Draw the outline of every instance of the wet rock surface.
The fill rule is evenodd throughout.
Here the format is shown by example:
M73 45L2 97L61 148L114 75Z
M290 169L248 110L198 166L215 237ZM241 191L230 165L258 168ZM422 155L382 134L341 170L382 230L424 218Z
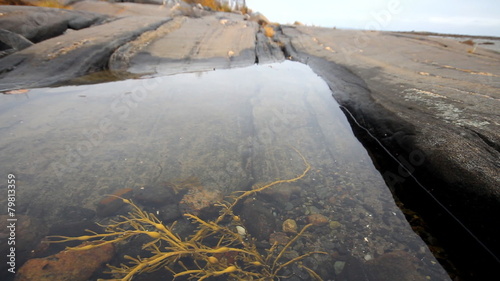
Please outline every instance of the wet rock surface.
M374 259L367 262L368 267L374 279L372 280L403 281L424 281L429 279L424 276L420 274L415 266L411 261L412 257L407 255L407 253L399 251L388 253Z

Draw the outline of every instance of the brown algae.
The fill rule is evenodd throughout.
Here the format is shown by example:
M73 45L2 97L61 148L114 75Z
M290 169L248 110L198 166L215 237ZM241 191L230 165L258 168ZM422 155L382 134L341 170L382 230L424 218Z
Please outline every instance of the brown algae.
M74 251L90 249L112 243L124 241L136 235L147 235L151 240L142 246L152 254L148 257L139 257L124 256L129 262L118 267L109 265L110 272L115 278L106 280L125 281L131 280L137 275L151 272L164 268L171 272L174 278L185 276L191 279L203 280L209 278L223 275L230 280L275 280L281 277L283 269L292 264L297 263L299 267L308 272L310 276L316 280L322 280L320 276L311 269L302 264L301 260L315 254L328 254L320 251L312 251L288 260L283 260L284 255L291 245L304 234L311 224L305 225L290 241L280 248L276 242L263 254L257 250L255 240L241 233L241 229L245 229L241 219L233 213L233 209L241 200L281 183L290 183L302 179L310 169L310 165L300 152L296 150L302 159L306 167L301 174L291 179L277 180L252 190L235 192L224 200L216 205L220 209L219 216L214 220L204 220L197 216L192 214L183 215L198 227L192 235L184 239L173 232L174 223L170 226L164 225L154 214L145 212L129 199L119 198L126 204L131 205L132 211L126 216L121 216L117 219L104 226L106 233L91 232L91 234L77 237L51 236L52 243L57 243L71 241L86 241L99 239L102 243L69 248ZM232 258L222 258L228 255Z

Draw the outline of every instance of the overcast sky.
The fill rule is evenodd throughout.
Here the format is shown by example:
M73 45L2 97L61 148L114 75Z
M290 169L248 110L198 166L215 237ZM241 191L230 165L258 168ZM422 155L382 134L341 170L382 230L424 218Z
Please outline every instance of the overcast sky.
M445 33L500 36L500 0L370 0L246 0L247 6L253 10L261 12L271 21L284 24L299 21L305 24L329 27L402 31L427 31Z

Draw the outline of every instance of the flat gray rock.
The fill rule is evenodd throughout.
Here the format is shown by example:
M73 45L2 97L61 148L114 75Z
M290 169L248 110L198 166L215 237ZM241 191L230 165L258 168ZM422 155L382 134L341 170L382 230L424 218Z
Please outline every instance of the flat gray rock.
M72 32L41 42L21 51L8 56L0 60L0 91L19 88L47 86L55 83L59 83L106 67L109 57L115 49L145 32L156 28L171 19L154 17L125 17L112 22L90 28Z
M171 28L170 32L163 34L139 50L130 58L128 71L134 73L151 73L168 74L189 71L209 70L215 68L226 68L244 66L254 64L256 59L255 48L256 40L255 35L259 26L253 22L244 21L241 15L222 13L216 13L202 18L186 18L182 25Z
M0 24L1 28L18 34L35 43L63 34L68 29L73 29L78 30L104 21L108 16L89 12L60 9L26 6L0 6Z
M251 65L257 62L262 63L269 63L283 61L284 57L278 45L263 34L262 29L256 22L246 21L244 16L230 13L215 13L199 18L177 17L172 21L155 30L143 35L136 40L121 47L111 56L110 70L126 71L136 74L171 74L183 72L202 71L223 68L231 68Z
M103 14L117 17L134 16L153 16L164 17L172 15L172 5L151 5L135 3L125 2L116 2L94 1L80 1L73 4L72 3L71 8L75 10Z
M17 50L22 50L34 44L23 36L18 34L4 29L0 29L0 42L6 45L8 47L6 48L11 48Z

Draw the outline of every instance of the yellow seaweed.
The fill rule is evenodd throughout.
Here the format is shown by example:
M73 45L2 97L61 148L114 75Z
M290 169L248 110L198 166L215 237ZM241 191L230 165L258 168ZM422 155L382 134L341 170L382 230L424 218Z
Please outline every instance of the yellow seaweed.
M240 218L233 213L233 209L241 200L278 184L294 182L303 178L311 168L309 164L301 153L295 149L305 163L305 168L301 174L291 179L277 180L252 190L234 193L216 206L221 208L219 216L214 221L206 221L192 214L184 214L190 221L198 226L197 231L190 237L182 239L172 231L173 226L166 226L153 214L144 211L131 200L121 198L123 202L131 206L132 211L126 216L120 216L120 221L112 221L106 225L102 225L107 233L101 234L89 231L92 234L78 237L50 236L51 243L74 241L105 240L100 244L91 244L83 247L87 249L101 246L105 244L121 242L137 235L145 235L153 240L142 246L152 255L146 258L125 256L129 263L117 267L108 265L109 271L116 278L106 280L125 281L132 280L136 275L155 271L161 268L165 268L172 273L174 277L187 276L191 279L203 280L213 276L225 275L228 280L276 280L283 276L279 275L282 270L288 266L314 254L327 254L319 251L310 252L287 261L280 262L284 254L289 248L311 225L307 225L279 251L276 243L262 255L258 250L253 239L246 239L236 231L236 226L243 226ZM299 263L299 267L304 268L313 279L321 280L320 276L311 269ZM181 258L188 258L193 261L189 267L182 263ZM217 238L218 242L214 245L206 242L208 237ZM232 253L234 260L219 257ZM222 223L226 218L230 218L230 223ZM71 250L81 250L84 248L67 248Z

